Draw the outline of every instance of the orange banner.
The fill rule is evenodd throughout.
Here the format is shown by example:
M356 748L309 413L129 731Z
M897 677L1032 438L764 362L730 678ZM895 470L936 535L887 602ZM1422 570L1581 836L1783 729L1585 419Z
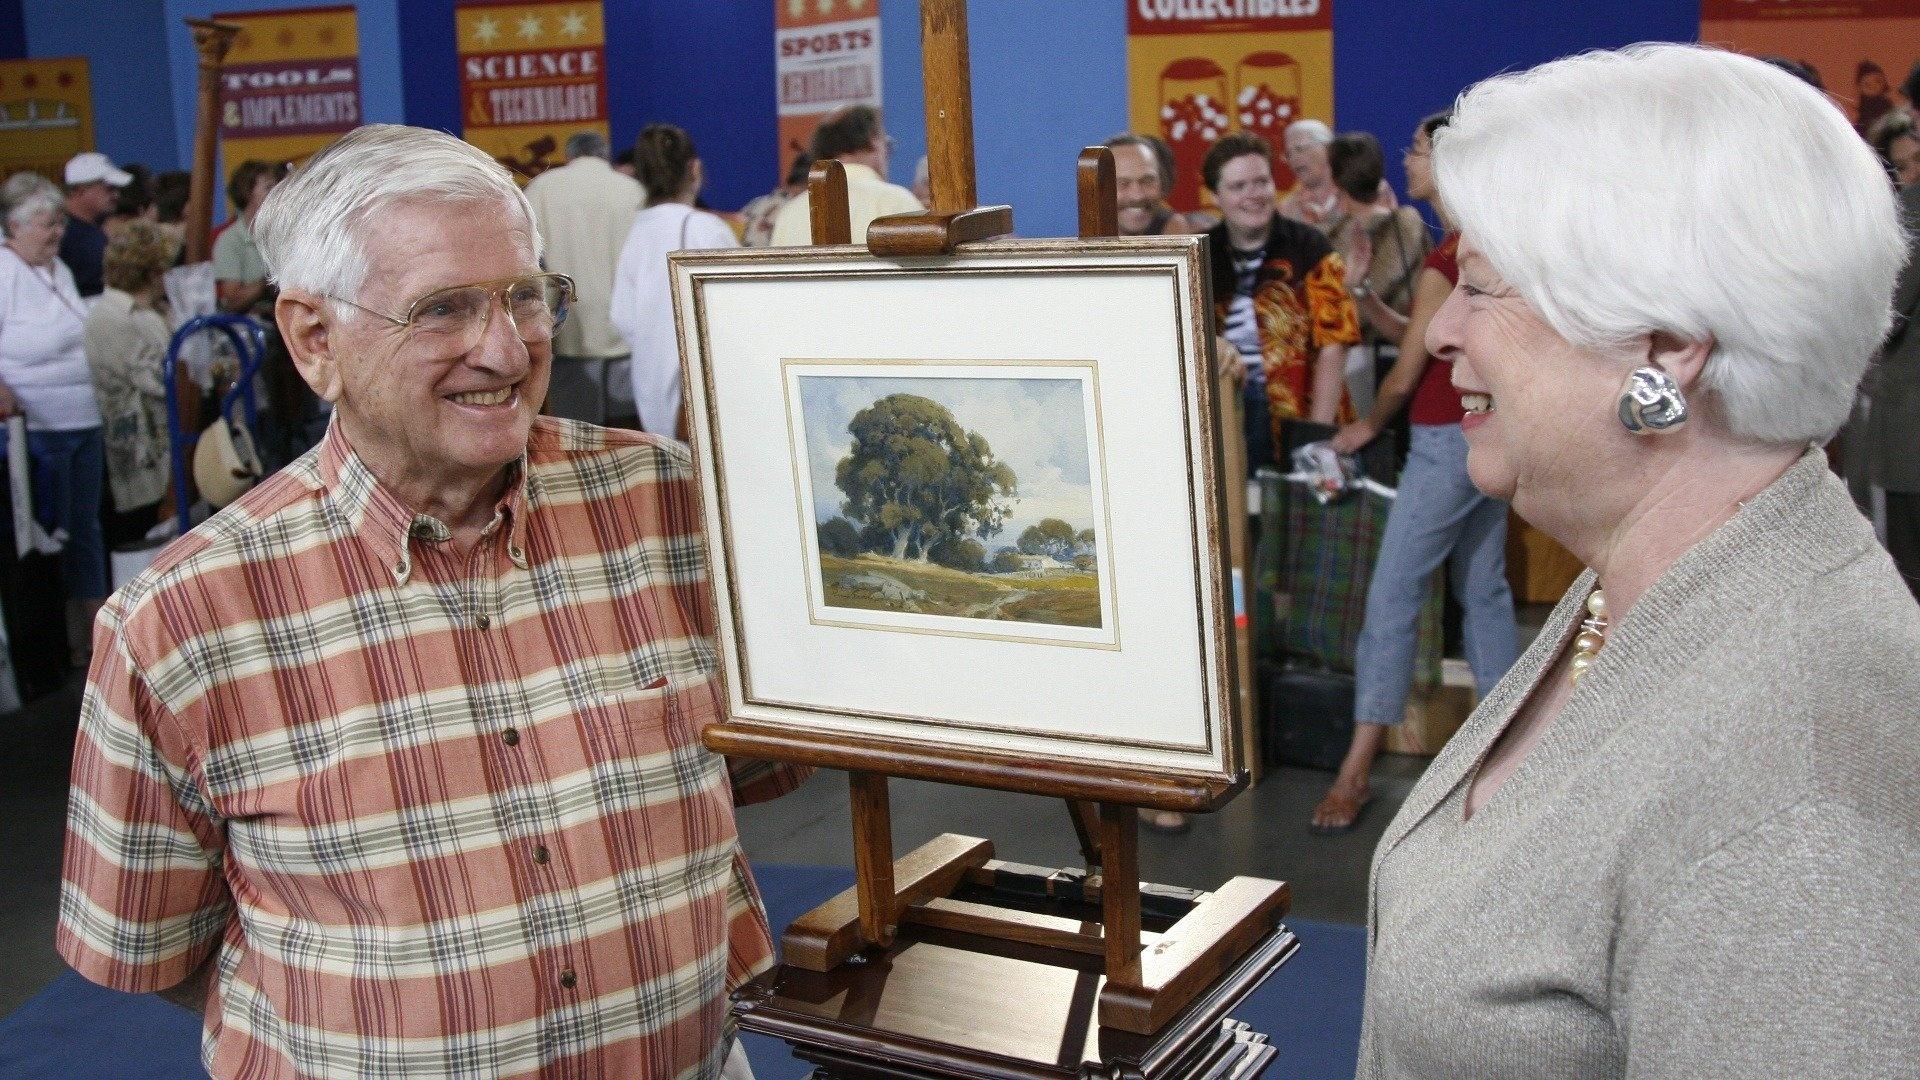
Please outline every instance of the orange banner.
M63 180L65 162L75 154L95 148L87 58L72 58L0 61L0 179L23 170L36 170L58 184Z
M240 26L221 73L221 139L223 166L228 178L247 160L296 163L319 151L362 122L356 11L349 6L303 9L217 14L215 20Z
M1173 150L1177 177L1168 201L1177 210L1204 209L1214 204L1201 183L1201 165L1208 149L1229 131L1243 130L1259 134L1272 144L1275 181L1283 194L1294 186L1293 176L1284 159L1283 135L1288 124L1306 117L1333 123L1332 0L1128 0L1129 116L1133 131L1162 137Z
M1828 93L1837 101L1864 136L1874 122L1897 106L1895 87L1905 78L1920 43L1920 0L1702 0L1701 41L1751 55L1784 57L1806 64L1819 75Z
M463 104L463 137L504 164L523 184L541 172L564 163L563 148L567 137L589 131L610 137L607 108L604 13L601 2L517 2L510 0L465 0L455 8Z
M881 103L880 22L877 0L776 0L776 71L781 173L784 177L795 157L809 149L814 130L831 114L850 105L866 104L878 109Z

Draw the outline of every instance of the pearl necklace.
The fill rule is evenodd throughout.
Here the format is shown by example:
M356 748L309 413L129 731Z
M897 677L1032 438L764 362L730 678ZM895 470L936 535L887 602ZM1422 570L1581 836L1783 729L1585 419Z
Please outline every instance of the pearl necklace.
M1603 592L1597 586L1586 601L1588 615L1581 624L1581 630L1574 642L1574 653L1571 663L1570 679L1575 684L1595 663L1599 652L1605 643L1605 633L1608 627L1607 607Z

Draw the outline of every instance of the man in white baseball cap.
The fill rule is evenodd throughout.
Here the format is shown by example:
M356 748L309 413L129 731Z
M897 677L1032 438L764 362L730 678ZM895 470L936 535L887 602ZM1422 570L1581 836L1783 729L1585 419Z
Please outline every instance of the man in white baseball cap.
M60 248L60 257L72 273L78 291L83 298L97 296L103 289L103 261L107 238L100 224L115 205L119 190L135 178L119 168L105 155L97 152L85 152L72 157L65 166L66 208L70 220Z

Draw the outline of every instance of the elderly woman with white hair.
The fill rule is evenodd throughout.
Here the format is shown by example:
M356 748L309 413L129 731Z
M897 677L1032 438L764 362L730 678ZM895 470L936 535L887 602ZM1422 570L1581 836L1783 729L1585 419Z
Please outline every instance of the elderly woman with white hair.
M0 220L4 220L5 244L0 246L0 418L25 417L35 516L47 531L65 540L59 557L66 594L66 634L74 664L84 666L89 651L92 618L109 591L101 511L105 471L102 422L83 342L87 310L68 267L57 257L68 220L61 195L49 181L32 172L20 172L0 186Z
M1761 61L1689 46L1651 45L1569 58L1472 87L1435 141L1438 190L1461 230L1459 283L1428 329L1429 350L1454 364L1473 479L1588 564L1534 643L1428 770L1382 838L1373 866L1362 1077L1910 1076L1920 1053L1914 974L1920 971L1920 611L1817 448L1841 426L1868 358L1885 331L1904 241L1883 171L1834 105L1817 91Z

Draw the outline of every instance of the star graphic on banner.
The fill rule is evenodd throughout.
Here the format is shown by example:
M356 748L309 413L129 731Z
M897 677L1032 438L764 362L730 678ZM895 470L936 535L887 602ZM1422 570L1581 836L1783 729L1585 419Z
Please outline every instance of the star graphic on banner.
M478 44L491 44L497 41L500 32L498 21L488 15L478 20L474 26L473 35Z
M322 27L316 33L316 37L319 43L327 45L333 44L336 38L335 30L331 27Z
M560 33L568 37L578 37L584 34L586 28L584 18L580 12L575 10L569 10L562 19L560 25Z
M289 28L284 28L276 36L276 40L279 45L284 48L289 48L295 44L296 36L293 30Z
M521 18L518 23L518 35L524 39L531 41L539 37L542 31L542 21L537 17L529 15Z
M800 18L804 16L806 5L806 0L788 0L788 10L791 17Z
M56 80L57 84L63 88L70 87L74 81L74 75L70 72L63 71L58 74Z
M832 13L834 6L835 0L817 0L816 6L819 15L827 15Z

